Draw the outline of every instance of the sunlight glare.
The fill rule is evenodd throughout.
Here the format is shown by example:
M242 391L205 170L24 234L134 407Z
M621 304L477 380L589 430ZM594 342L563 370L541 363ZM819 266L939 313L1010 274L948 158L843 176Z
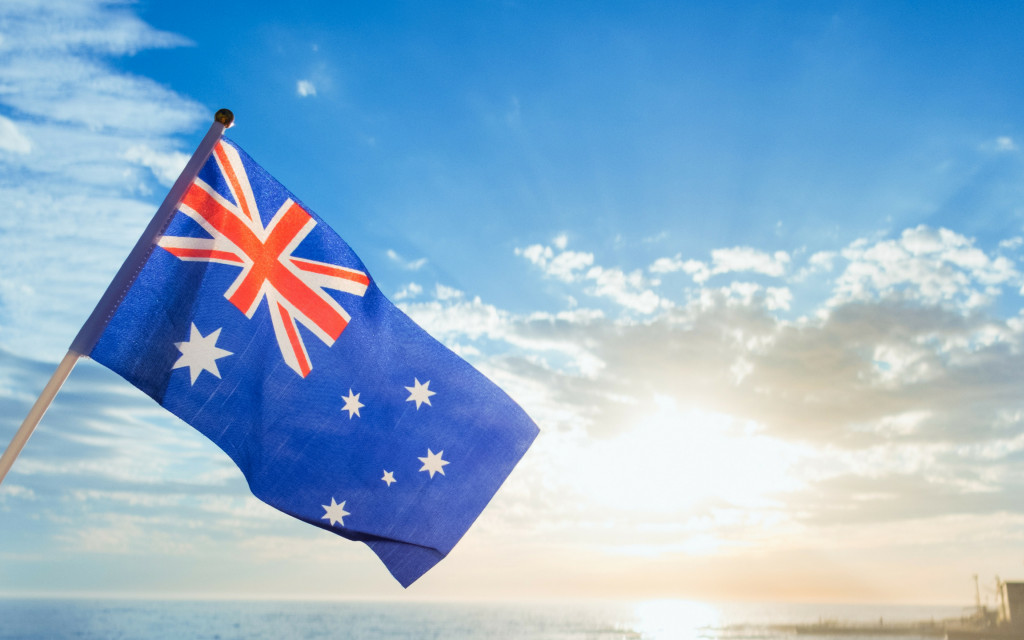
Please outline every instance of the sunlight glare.
M681 600L654 600L637 603L632 609L637 621L634 628L644 640L693 640L709 637L709 631L719 625L720 612L716 607L704 603Z
M757 426L727 415L694 409L680 410L671 399L663 396L655 399L655 410L634 427L611 439L590 444L586 453L587 463L573 468L579 490L597 503L618 510L666 515L680 515L703 502L723 501L737 507L765 506L773 493L796 489L798 483L788 472L799 455L796 450L782 442L759 433Z

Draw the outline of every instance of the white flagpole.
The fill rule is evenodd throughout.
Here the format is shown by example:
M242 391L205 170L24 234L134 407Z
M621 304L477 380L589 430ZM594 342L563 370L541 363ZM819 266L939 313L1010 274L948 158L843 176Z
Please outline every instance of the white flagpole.
M36 426L39 422L80 357L80 354L69 350L60 363L56 370L33 405L21 426L0 458L0 484L2 482Z
M225 130L233 124L233 113L226 109L221 109L215 115L215 120L165 198L147 227L74 340L69 350L44 388L0 459L0 484L2 482L34 430L80 357L86 356L92 351L113 315L175 213L186 191L198 174Z

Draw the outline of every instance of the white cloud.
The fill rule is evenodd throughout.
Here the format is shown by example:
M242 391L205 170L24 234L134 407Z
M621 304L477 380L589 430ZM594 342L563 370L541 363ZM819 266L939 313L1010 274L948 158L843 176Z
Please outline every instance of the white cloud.
M1018 146L1012 138L1008 136L999 136L993 141L983 146L988 149L998 152L1009 152L1018 150Z
M435 289L435 298L442 301L457 299L464 297L464 292L457 289L440 284L436 284Z
M583 270L592 265L595 257L591 253L568 251L562 247L557 254L550 246L536 244L523 248L515 248L516 255L522 256L543 270L547 275L568 283L578 280L582 275ZM555 241L565 241L565 237L561 236Z
M773 277L779 277L783 276L790 261L790 255L784 251L779 251L771 254L748 247L734 247L726 249L717 249L712 251L712 260L714 264L713 274L735 272L754 272Z
M0 343L19 350L56 358L93 305L155 209L151 175L165 178L182 134L193 132L208 115L204 108L149 79L117 71L104 59L153 47L183 46L188 40L150 28L122 5L84 0L80 2L58 0L54 2L0 2L0 20L6 27L0 66L0 103L6 108L0 135L6 148L25 153L0 154L0 171L13 178L0 187L0 196L8 214L0 217L0 309L5 321L0 326ZM29 238L32 251L24 250Z
M567 238L563 235L555 238L556 250L550 246L537 244L515 249L515 254L521 256L542 269L546 276L555 278L565 283L586 283L584 292L592 296L608 298L626 309L648 315L661 308L671 307L671 302L661 297L650 288L655 284L646 280L640 269L628 273L618 269L594 265L594 254L567 250Z
M663 257L656 260L652 263L648 269L651 273L664 274L682 271L691 276L695 283L701 284L707 281L713 274L711 270L706 263L693 259L683 260L680 253L673 257Z
M767 308L774 311L779 310L789 310L793 299L793 295L790 289L786 287L766 287L765 294L766 299L765 303Z
M316 88L312 81L305 79L297 80L296 91L300 97L307 97L316 96L317 94Z
M667 308L671 306L670 302L660 297L649 288L639 269L627 274L619 269L607 269L599 266L595 266L588 270L585 277L594 284L585 290L588 294L601 297L606 297L626 308L644 314L650 314L661 308Z
M547 273L552 276L567 282L570 282L577 277L576 274L586 268L593 264L594 259L593 255L589 253L569 251L563 251L552 259L546 268Z
M648 269L653 273L669 273L682 271L690 275L697 284L702 284L715 275L728 273L753 272L772 277L782 277L786 272L790 259L789 254L783 250L771 254L749 247L734 247L712 250L712 266L695 259L683 260L680 253L671 258L665 257L655 260Z
M5 482L0 488L0 502L1 502L8 497L18 498L28 500L34 500L36 496L35 492L31 489L26 487L14 484L10 482Z
M947 229L933 229L922 225L902 232L899 238L871 243L864 239L856 241L841 252L849 264L837 280L833 304L854 300L863 300L896 293L932 304L947 302L973 308L986 304L1002 285L1018 286L1023 279L1011 260L1003 256L990 257L975 246L973 240Z
M1011 238L1005 239L999 242L998 246L1002 249L1013 251L1018 249L1022 246L1024 246L1024 237L1016 236Z
M427 258L421 258L414 260L406 260L400 255L392 249L388 249L386 252L387 257L399 265L404 269L415 271L423 267L427 262Z
M109 55L130 55L146 49L185 46L192 44L188 39L180 35L156 30L141 20L122 3L115 3L98 0L14 0L6 2L3 13L6 24L2 45L6 50L21 53L41 53L58 52L64 54L76 50L86 50Z
M683 269L683 262L681 259L681 254L677 254L674 258L664 257L657 259L648 269L653 273L662 273L660 274L675 272Z
M182 171L190 156L185 153L176 151L164 152L158 152L145 145L134 145L125 151L124 158L130 162L136 163L149 169L161 184L170 187Z
M392 297L393 300L398 301L417 297L423 290L422 286L416 283L408 283Z
M30 139L22 133L16 124L6 117L0 116L0 149L22 154L31 152L32 148L32 143Z

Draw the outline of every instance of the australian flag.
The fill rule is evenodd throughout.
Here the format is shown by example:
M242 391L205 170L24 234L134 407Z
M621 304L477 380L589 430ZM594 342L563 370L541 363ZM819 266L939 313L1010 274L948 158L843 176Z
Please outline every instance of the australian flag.
M475 520L538 434L536 424L502 390L420 328L382 294L360 260L343 240L235 144L222 138L184 195L173 218L131 282L88 356L118 373L217 444L238 465L257 498L296 518L369 546L404 587L409 585L446 556Z

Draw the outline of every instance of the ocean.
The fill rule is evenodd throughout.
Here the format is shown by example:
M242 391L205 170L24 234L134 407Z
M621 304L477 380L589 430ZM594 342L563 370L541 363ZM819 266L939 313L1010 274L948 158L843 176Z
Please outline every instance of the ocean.
M711 604L671 600L630 603L537 603L307 602L67 599L10 599L0 599L0 640L186 640L190 639L305 640L340 638L400 640L468 640L495 639L590 640L798 640L791 625L825 621L889 623L956 618L963 614L963 608L878 605L768 604ZM880 636L844 635L841 640L888 640ZM835 637L800 635L799 640L835 640ZM914 636L901 635L898 640L921 640Z

